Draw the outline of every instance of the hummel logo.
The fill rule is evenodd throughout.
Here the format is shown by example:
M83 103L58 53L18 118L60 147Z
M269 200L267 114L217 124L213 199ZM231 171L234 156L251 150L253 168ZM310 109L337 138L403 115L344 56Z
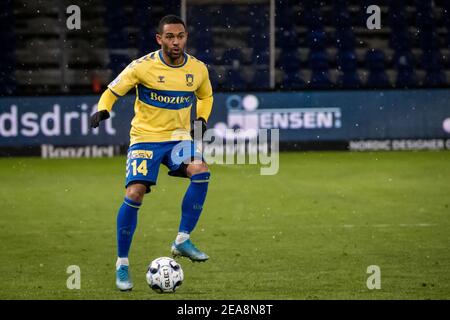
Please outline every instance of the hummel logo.
M159 78L158 83L165 83L165 79L164 78L166 77L162 76L158 76L158 80Z

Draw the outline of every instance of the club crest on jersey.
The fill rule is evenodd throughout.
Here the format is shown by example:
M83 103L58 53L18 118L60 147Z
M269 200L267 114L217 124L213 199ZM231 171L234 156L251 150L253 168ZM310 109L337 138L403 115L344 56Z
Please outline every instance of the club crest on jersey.
M194 79L194 75L192 74L186 74L186 85L190 87L193 86Z

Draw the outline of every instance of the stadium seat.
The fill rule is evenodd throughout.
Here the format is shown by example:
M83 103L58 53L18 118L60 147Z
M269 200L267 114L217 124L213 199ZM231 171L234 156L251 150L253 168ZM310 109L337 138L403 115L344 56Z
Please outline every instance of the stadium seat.
M312 50L324 50L326 46L326 33L322 30L310 30L307 35L307 43L308 47Z
M280 28L280 30L286 30L284 29L292 30L295 23L299 16L299 12L293 9L293 6L287 2L279 1L277 1L276 4L276 27Z
M0 51L0 95L10 95L14 93L16 89L15 68L16 70L16 57L15 53L16 47L15 20L13 10L13 2L6 0L2 2L0 9L0 26L1 30L0 37L0 43L2 44L2 48Z
M431 70L433 71L440 70L442 67L442 56L439 50L430 50L428 51L423 51L421 59L422 63L422 67L427 70Z
M225 50L222 56L222 60L223 64L228 65L230 65L237 62L240 64L240 63L243 59L242 56L242 52L240 48L232 48Z
M351 27L352 25L352 19L350 14L346 6L335 3L335 8L333 18L334 25L336 29L346 29Z
M397 70L396 87L403 88L411 88L416 86L417 84L417 77L413 68L411 65L407 65L409 66L400 66Z
M210 81L211 81L211 86L212 84L213 90L214 90L219 87L221 81L220 81L221 79L217 71L213 68L208 68Z
M257 69L253 77L253 80L251 84L253 88L254 88L258 90L265 90L269 89L270 85L270 77L269 70L267 69Z
M278 64L281 68L283 70L287 72L289 72L289 70L299 70L300 66L301 63L296 51L282 51L278 59Z
M353 51L342 51L338 53L337 62L337 67L341 72L338 78L338 83L341 87L348 88L355 88L361 86L361 81L357 72L357 60L356 56Z
M309 13L304 16L304 22L307 27L311 30L323 29L323 18L320 12L317 8L312 8L314 9L308 10L305 11Z
M385 57L384 53L380 50L376 49L370 49L366 54L365 60L367 69L369 70L369 75L366 83L369 87L373 87L377 88L390 86L389 80L386 73L385 66Z
M316 51L318 52L311 51L309 58L309 63L312 70L311 77L309 85L313 88L324 88L331 87L332 83L329 77L329 62L328 57L325 51Z
M285 29L282 31L277 32L276 45L283 50L289 50L296 49L299 45L299 40L297 34L294 29L288 30L290 29Z
M305 87L305 83L303 79L298 71L290 70L289 71L285 71L282 82L282 89L290 90L294 90L303 88Z
M417 81L417 76L414 69L415 64L414 62L414 58L410 51L406 50L407 51L399 51L401 50L395 52L394 56L392 61L397 70L397 74L395 86L401 88L409 88L417 86L418 82Z
M329 60L326 52L324 51L320 51L314 52L316 51L311 51L309 55L309 62L311 69L315 69L319 70L328 69L329 65Z
M338 80L338 85L343 88L349 88L347 89L353 88L357 88L361 85L361 81L357 72L355 71L344 71L339 75Z
M384 52L378 49L372 49L368 50L365 57L366 65L369 69L384 69L385 67L385 56Z
M207 49L209 50L199 51L195 54L195 56L196 58L206 64L209 65L215 62L215 60L213 54L212 55L211 50Z
M227 80L226 87L231 90L243 90L247 88L246 83L244 79L241 74L241 71L236 69L229 69L227 73Z
M112 53L111 55L110 53L110 61L108 65L109 67L112 71L114 76L118 75L123 69L127 67L127 66L131 61L130 57L128 55L122 54L116 54Z
M353 32L350 28L345 28L343 29L337 29L335 33L335 35L336 47L342 50L354 50L355 44L355 38Z
M396 50L404 51L406 50L410 50L411 46L411 44L409 34L407 30L407 27L397 27L399 28L395 28L396 32L392 32L389 39L390 47Z
M220 7L220 10L218 14L218 19L215 19L215 24L221 26L225 28L231 28L238 27L240 23L238 7L236 5L232 4L225 4Z
M357 59L355 53L352 51L340 51L338 54L337 59L337 63L338 69L345 71L356 71L357 67Z
M267 5L257 4L253 4L248 7L250 7L250 11L249 13L250 15L247 20L248 25L253 29L256 30L260 29L261 30L268 28L269 24L269 6Z
M396 67L400 66L411 65L413 68L415 65L415 59L411 51L407 50L396 50L393 57L392 62Z
M310 82L309 86L316 89L323 88L329 88L333 85L330 79L328 69L320 70L314 69L316 70L312 70L312 73Z
M420 46L423 51L429 51L438 50L440 47L438 34L434 30L430 30L426 31L426 30L420 33Z
M441 70L429 70L426 75L425 78L425 83L429 86L436 86L438 87L442 86L446 86L447 84L446 74Z
M269 64L270 54L267 48L265 48L264 51L258 51L260 52L254 50L252 60L253 58L253 63L259 65L265 65Z
M211 32L199 32L197 31L192 37L193 42L195 46L198 51L202 51L211 50L214 46L214 40Z

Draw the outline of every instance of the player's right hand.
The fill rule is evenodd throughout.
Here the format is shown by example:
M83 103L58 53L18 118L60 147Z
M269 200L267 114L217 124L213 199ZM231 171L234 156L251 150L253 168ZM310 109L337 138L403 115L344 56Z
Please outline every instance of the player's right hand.
M109 112L106 110L102 110L93 114L90 118L90 125L92 128L96 128L98 127L100 122L109 118L110 116Z

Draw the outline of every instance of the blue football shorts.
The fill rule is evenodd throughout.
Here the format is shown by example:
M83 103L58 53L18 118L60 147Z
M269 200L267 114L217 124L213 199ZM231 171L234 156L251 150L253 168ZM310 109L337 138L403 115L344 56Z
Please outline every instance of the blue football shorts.
M168 175L178 177L187 177L186 172L186 165L193 160L199 160L204 161L200 148L196 148L196 143L191 140L184 140L182 141L176 141L141 143L134 144L128 148L126 167L126 179L125 188L132 184L139 183L146 185L147 189L146 193L150 192L150 186L156 184L158 174L161 162L169 169Z

